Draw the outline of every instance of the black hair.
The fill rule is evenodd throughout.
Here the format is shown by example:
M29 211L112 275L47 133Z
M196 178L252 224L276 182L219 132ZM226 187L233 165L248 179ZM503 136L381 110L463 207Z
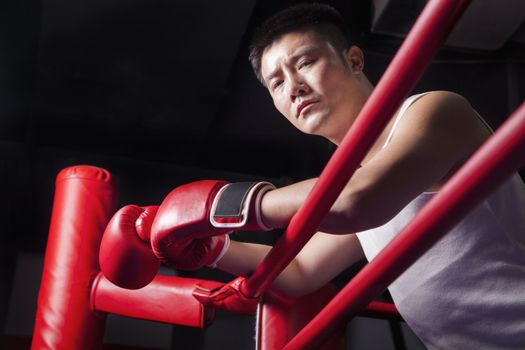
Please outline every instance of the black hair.
M260 82L265 85L264 79L261 74L261 62L263 51L276 40L283 35L298 30L312 29L331 43L340 55L346 49L351 46L356 34L350 31L340 13L334 8L326 4L314 3L302 3L285 9L278 12L271 16L256 29L249 48L249 59L255 74Z

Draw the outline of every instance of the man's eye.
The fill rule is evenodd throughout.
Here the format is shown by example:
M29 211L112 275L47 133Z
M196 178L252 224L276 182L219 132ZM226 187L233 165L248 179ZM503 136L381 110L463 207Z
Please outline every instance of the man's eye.
M272 89L274 89L274 90L280 86L281 86L283 82L282 80L279 80L275 81L272 85Z
M300 63L299 68L300 69L304 67L310 66L315 60L311 59L307 59L309 60L305 60Z

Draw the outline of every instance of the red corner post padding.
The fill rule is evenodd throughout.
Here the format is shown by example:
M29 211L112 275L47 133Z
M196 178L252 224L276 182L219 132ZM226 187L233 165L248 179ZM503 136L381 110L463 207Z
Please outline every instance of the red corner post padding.
M131 290L118 287L113 284L100 273L95 280L92 290L92 305L93 309L125 316L172 324L201 328L209 326L213 321L215 314L215 307L211 305L204 305L193 296L195 289L205 288L211 290L221 287L225 283L182 277L157 275L150 284L143 288Z
M95 313L90 306L90 291L93 280L99 271L98 254L101 238L107 223L116 209L117 196L115 183L108 171L92 166L74 166L62 170L57 176L53 207L42 278L38 299L38 306L32 342L32 349L72 349L89 350L102 348L105 316Z
M262 297L257 316L256 331L256 336L257 350L281 350L320 310L337 294L338 290L335 286L329 284L315 292L297 299L290 299L278 294L271 290L266 292ZM343 327L335 332L334 332L328 340L316 349L323 350L331 350L346 349L345 344L345 328Z

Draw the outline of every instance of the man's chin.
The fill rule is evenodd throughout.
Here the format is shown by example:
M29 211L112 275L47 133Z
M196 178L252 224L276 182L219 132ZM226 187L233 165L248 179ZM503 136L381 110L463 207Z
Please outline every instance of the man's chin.
M303 132L310 135L324 136L322 132L323 122L323 118L320 116L316 114L312 114L305 117L302 121L303 122L300 129Z
M310 128L306 129L302 129L301 131L306 134L316 136L320 136L325 138L329 138L319 129L321 128Z

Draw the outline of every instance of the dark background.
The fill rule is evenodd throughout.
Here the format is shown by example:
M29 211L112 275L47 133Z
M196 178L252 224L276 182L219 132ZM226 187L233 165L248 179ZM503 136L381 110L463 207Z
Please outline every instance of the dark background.
M105 168L119 179L120 204L156 204L176 185L199 179L220 178L228 180L267 179L282 185L318 175L334 150L333 146L321 138L303 135L286 122L274 108L268 94L252 73L247 58L247 46L254 29L265 17L279 9L300 1L256 0L205 1L145 0L7 0L0 3L0 167L2 242L0 246L0 327L6 340L20 337L25 345L31 332L41 267L47 237L56 173L68 165L89 164ZM523 2L517 0L491 1L474 0L461 25L433 61L413 92L442 89L455 91L465 96L487 121L496 129L525 97L525 35ZM362 45L366 56L365 72L374 84L378 81L426 1L420 0L348 1L324 1L337 7L350 25L364 32ZM238 237L269 243L276 239L279 232L264 237ZM183 331L171 329L173 340L192 334L190 330ZM202 276L230 279L215 271L204 271ZM27 272L23 266L34 272L34 276L19 276ZM229 319L236 328L243 319Z

